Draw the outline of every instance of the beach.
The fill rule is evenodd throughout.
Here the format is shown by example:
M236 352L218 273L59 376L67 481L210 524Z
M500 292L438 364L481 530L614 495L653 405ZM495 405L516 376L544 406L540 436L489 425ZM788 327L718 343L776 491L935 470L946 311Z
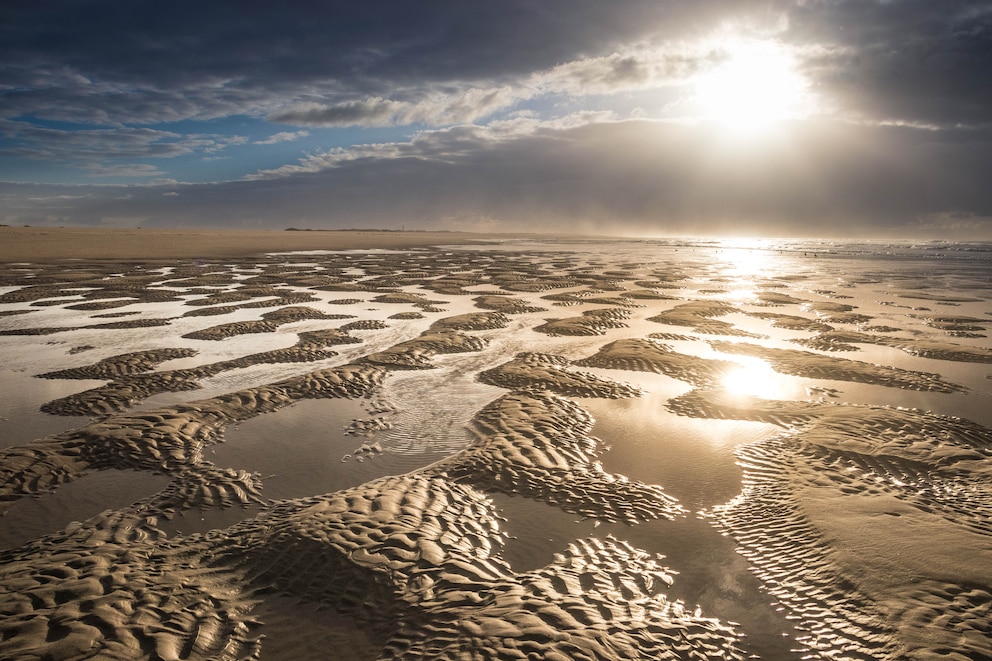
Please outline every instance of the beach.
M114 260L246 257L274 251L373 249L405 249L443 244L454 244L483 241L490 237L474 233L461 232L380 230L314 230L291 228L282 231L270 230L236 230L133 228L0 226L0 263L27 261L51 262L93 258Z
M614 239L401 231L209 231L0 227L0 658L298 659L711 658L992 659L992 247L987 244L731 239Z

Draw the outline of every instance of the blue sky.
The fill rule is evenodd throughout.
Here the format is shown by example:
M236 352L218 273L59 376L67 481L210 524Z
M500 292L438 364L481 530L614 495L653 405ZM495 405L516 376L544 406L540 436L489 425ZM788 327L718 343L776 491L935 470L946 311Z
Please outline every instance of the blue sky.
M992 237L992 196L985 181L992 164L992 2L901 0L615 0L404 2L167 3L51 0L43 3L7 3L0 11L0 224L54 225L269 227L394 227L479 230L618 231L646 234L808 234Z
M0 156L0 181L80 184L113 184L160 183L164 180L189 183L239 179L261 170L274 169L318 151L364 143L407 141L415 129L409 126L330 129L321 127L301 128L274 123L259 117L233 115L207 120L188 120L119 126L53 121L31 116L13 118L33 129L46 129L64 134L101 136L110 141L126 131L148 131L148 139L136 150L132 149L119 155L100 154L82 145L71 146L58 158L33 157L22 153L46 139L19 138L16 130L0 141L0 150L12 150L15 154Z

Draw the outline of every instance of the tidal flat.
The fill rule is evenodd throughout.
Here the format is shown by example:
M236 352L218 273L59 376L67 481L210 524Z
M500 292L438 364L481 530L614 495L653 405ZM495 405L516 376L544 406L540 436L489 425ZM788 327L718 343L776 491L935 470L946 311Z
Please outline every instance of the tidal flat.
M841 242L785 240L457 238L387 235L388 242L302 250L295 231L287 251L228 250L133 255L33 258L25 247L0 272L0 659L746 659L992 659L992 244Z

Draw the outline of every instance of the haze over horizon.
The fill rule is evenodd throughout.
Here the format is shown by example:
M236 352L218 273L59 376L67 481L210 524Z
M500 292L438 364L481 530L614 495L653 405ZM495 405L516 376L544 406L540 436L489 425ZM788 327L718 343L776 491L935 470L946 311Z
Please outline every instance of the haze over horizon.
M688 1L656 0L502 2L238 3L235 7L184 0L167 4L56 1L0 7L0 223L8 225L243 228L366 228L650 234L705 234L992 239L992 2L903 0Z

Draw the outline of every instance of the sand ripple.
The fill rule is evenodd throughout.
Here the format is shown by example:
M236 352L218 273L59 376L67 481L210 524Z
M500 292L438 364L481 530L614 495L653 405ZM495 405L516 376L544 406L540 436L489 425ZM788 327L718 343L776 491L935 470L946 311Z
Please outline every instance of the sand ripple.
M702 426L672 415L776 424L775 436L736 451L743 479L739 496L700 515L734 540L767 594L749 594L750 604L773 599L799 627L797 658L992 658L992 430L970 421L915 409L751 398L721 390L722 377L739 363L680 353L667 343L760 358L785 374L942 393L969 403L985 396L929 374L795 350L697 337L756 338L761 325L814 335L796 342L825 352L875 344L932 359L992 363L989 349L944 341L948 335L978 338L990 324L979 304L948 316L868 298L906 287L876 273L788 273L763 262L764 275L739 279L701 251L664 265L644 255L530 250L468 250L264 256L235 263L208 260L149 265L79 261L55 270L18 265L0 270L0 304L25 308L1 311L5 336L67 334L47 341L4 340L48 352L92 348L91 330L193 325L197 317L268 308L260 319L215 325L184 336L197 341L218 341L248 333L286 332L282 324L350 318L342 327L300 332L294 346L176 370L157 370L166 361L195 355L191 349L165 347L124 353L82 367L47 371L46 379L102 379L106 385L46 403L45 413L100 416L79 428L0 450L0 509L95 471L124 468L169 476L167 486L131 505L103 513L0 554L0 658L253 659L265 654L267 618L286 601L343 614L346 628L360 629L364 656L385 659L593 659L744 658L740 627L668 598L677 575L661 557L611 536L555 542L557 554L540 569L518 573L502 555L507 537L491 497L498 493L551 503L561 519L590 518L584 530L610 527L658 549L680 535L689 513L661 487L605 470L606 446L592 435L593 419L573 398L639 396L639 388L574 369L584 367L663 374L694 387L684 395L629 410L658 417L656 429ZM279 502L266 501L264 475L212 465L209 450L237 423L314 398L366 398L373 418L352 421L342 433L363 436L371 463L389 445L376 438L394 422L414 452L448 434L458 441L430 453L431 465L332 493ZM398 328L424 330L410 340L404 330L348 364L299 371L291 378L155 410L125 411L156 392L193 390L224 371L265 364L307 363L335 357L334 346L361 342L349 332L385 329L381 319L326 313L324 306L401 306ZM703 586L718 616L740 576L713 566L714 584ZM402 416L385 398L390 378L418 391L415 415ZM605 306L568 318L542 319L537 296L553 305ZM197 510L218 528L186 537L169 532ZM919 295L941 304L981 302L947 290ZM80 325L81 312L126 309L89 318L133 317ZM726 423L725 458L729 474L735 424ZM527 348L506 330L511 315L530 343ZM360 292L322 303L316 292ZM445 306L472 309L479 311L438 318ZM643 339L644 321L668 327ZM719 300L747 287L746 302ZM797 306L798 315L767 312L777 306ZM885 325L866 326L879 305ZM651 456L668 459L661 436ZM858 299L840 295L826 287L849 287ZM565 359L580 347L590 356L575 362ZM461 424L473 410L467 447ZM509 391L490 403L492 385ZM599 347L594 338L608 333L613 341ZM645 389L661 381L639 375ZM748 331L730 321L746 316Z
M586 336L603 335L608 329L626 327L622 320L629 318L629 312L623 308L604 308L584 311L581 316L561 319L548 319L545 323L533 328L537 331L554 336Z
M105 467L123 467L170 473L178 473L203 464L202 451L205 446L217 441L224 427L262 413L277 410L303 398L340 397L359 397L370 392L381 384L383 372L372 366L345 365L309 373L268 386L234 392L214 398L152 411L111 416L69 432L0 450L0 503L26 495L43 492L78 476L87 470Z
M821 379L849 381L912 390L951 393L965 391L964 387L945 381L937 374L919 372L849 360L808 352L764 347L747 343L722 341L709 343L716 351L757 357L769 362L774 370L790 375Z
M221 340L240 335L254 333L267 333L276 331L280 325L308 319L334 319L349 318L351 315L328 315L318 310L308 307L298 306L283 308L272 312L264 313L261 320L244 321L227 323L188 333L182 336L189 339L206 340Z
M160 659L207 658L228 660L253 658L259 647L253 624L245 615L251 604L221 575L200 563L203 556L191 551L138 543L123 544L106 541L90 546L78 546L70 539L50 546L41 553L25 553L7 558L0 572L0 614L0 657L11 659L62 659L85 658L125 659L152 658Z
M620 398L637 396L641 393L636 387L605 379L586 373L580 373L568 370L569 361L563 357L529 352L519 353L512 361L478 374L478 380L484 383L512 390L548 390L568 397L591 397Z
M741 312L738 308L726 302L715 300L698 300L684 303L649 318L650 321L663 324L688 327L694 331L702 334L747 337L761 337L756 334L736 328L734 325L715 318L735 312Z
M728 361L706 359L674 351L669 345L650 339L625 339L612 342L603 347L594 355L574 362L574 364L580 366L659 373L700 386L714 384L736 365Z
M132 319L121 321L70 327L41 327L0 330L0 336L22 336L45 335L82 330L112 330L156 327L170 325L170 319Z
M992 430L961 419L921 411L862 406L739 400L736 409L722 405L718 394L697 391L674 402L685 413L709 416L719 409L720 415L776 422L792 430L780 437L741 449L738 454L745 473L743 494L726 505L714 508L713 516L734 536L768 590L796 615L807 634L801 642L828 657L843 653L865 658L924 658L935 646L957 651L958 658L992 655L988 629L987 567L977 558L989 556L992 514ZM975 553L977 564L946 573L932 566L916 566L917 580L908 584L884 579L888 547L904 544L883 535L913 535L914 526L926 526L936 543L960 546L960 553ZM859 526L869 526L880 538L855 559L843 553L844 547L855 542ZM973 574L978 586L945 577ZM949 631L943 620L951 612L958 625ZM888 518L888 527L870 523L876 517ZM834 545L839 535L845 545Z
M444 330L442 331L427 331L415 339L400 343L384 350L365 356L362 361L387 368L398 369L432 369L431 359L439 354L481 351L488 343L482 338L469 336L457 331Z
M149 371L161 363L169 360L197 355L195 350L186 348L167 348L145 351L128 353L107 358L88 366L50 372L38 375L39 378L58 379L92 379L111 378Z
M523 314L531 312L539 312L545 309L529 305L525 302L519 299L511 297L498 295L483 295L474 298L475 305L480 308L495 310L509 315L514 314Z
M588 413L570 401L549 394L517 392L503 397L487 406L474 417L469 428L476 440L469 448L435 465L431 470L440 471L456 480L467 481L484 489L531 497L556 505L567 511L599 519L632 523L663 517L671 519L683 515L685 510L659 486L639 483L604 471L597 458L603 449L597 439L587 435L593 423Z
M362 342L341 329L325 329L300 333L294 346L184 369L143 374L137 373L152 364L149 355L159 360L195 354L194 350L163 350L112 357L90 366L38 375L45 378L99 378L116 372L121 375L109 384L54 400L42 405L41 411L57 415L103 415L123 411L149 396L159 393L198 390L200 379L216 375L229 370L264 364L315 362L338 354L325 347Z
M855 351L860 349L855 344L863 343L890 347L898 349L915 356L934 359L987 364L992 362L992 348L966 346L943 341L924 338L912 338L890 337L876 334L842 331L833 331L819 334L813 337L794 341L814 349L833 351Z
M81 547L89 539L83 526L6 554L0 575L3 609L1 654L9 658L25 652L52 659L97 654L104 658L254 658L260 650L259 625L249 617L255 602L271 591L348 613L384 646L380 658L464 659L467 649L478 659L536 655L541 658L646 659L716 656L742 660L733 628L667 599L661 591L673 582L673 572L659 564L659 558L612 538L575 541L546 568L518 575L498 556L505 540L491 502L471 486L455 482L437 468L426 473L386 478L323 496L278 503L253 519L204 535L168 540L141 539L125 544L105 536L95 548ZM133 525L119 520L117 529Z

